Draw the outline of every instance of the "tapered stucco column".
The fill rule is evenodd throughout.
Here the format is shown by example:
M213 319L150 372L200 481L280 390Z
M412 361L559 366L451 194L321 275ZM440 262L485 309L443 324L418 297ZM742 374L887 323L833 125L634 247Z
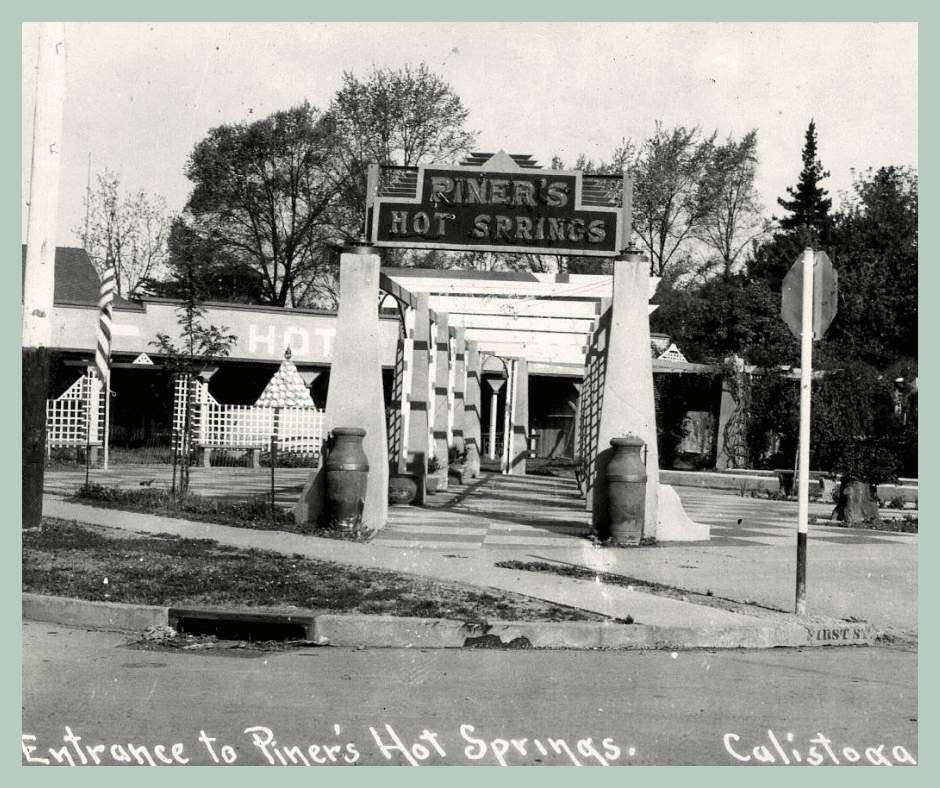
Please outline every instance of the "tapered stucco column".
M527 361L523 357L515 360L515 376L513 382L513 414L511 432L511 448L509 458L509 473L515 475L525 475L528 452L528 417L529 413L528 400L528 382Z
M466 349L465 330L463 326L454 328L454 385L453 400L454 404L453 417L453 444L459 454L463 454L465 447L465 397L466 375Z
M489 448L488 457L491 461L496 458L496 443L498 424L498 396L500 390L506 382L506 378L502 377L500 378L487 378L486 381L490 389L491 402L490 407L489 440Z
M577 381L572 383L577 393L574 422L573 456L578 458L583 450L581 433L582 427L581 421L582 419L581 407L582 403L583 381Z
M418 490L415 502L423 505L426 500L426 478L427 474L429 425L428 420L429 374L430 333L429 314L429 295L425 293L417 294L417 306L415 310L413 351L411 361L412 373L409 421L407 472L415 477Z
M391 468L395 459L397 459L396 472L405 475L408 471L408 458L410 442L410 426L411 414L410 403L413 389L415 308L405 307L403 315L403 352L401 376L400 418L401 438L401 445L398 457L389 459Z
M433 434L434 440L434 453L441 465L443 471L440 489L447 489L447 473L449 449L448 438L449 404L448 399L450 371L450 342L449 315L445 313L437 313L438 318L436 338L435 383L435 400Z
M640 437L646 444L646 512L643 537L655 537L657 528L659 471L648 313L649 285L649 263L639 254L626 254L614 260L613 301L605 370L593 488L592 522L596 527L607 519L608 503L604 475L613 453L609 439L631 433Z
M464 436L467 453L468 472L471 478L477 478L480 472L481 442L481 379L480 356L477 342L472 340L466 343L465 360L466 376L464 416Z
M386 524L388 501L388 453L381 360L379 355L380 337L378 306L380 257L368 246L341 253L340 266L340 300L325 417L325 427L327 431L337 427L359 427L367 432L362 444L370 467L362 522L362 528L372 531L381 529ZM300 523L315 522L325 513L325 473L321 459L321 467L310 474L294 511L295 519Z

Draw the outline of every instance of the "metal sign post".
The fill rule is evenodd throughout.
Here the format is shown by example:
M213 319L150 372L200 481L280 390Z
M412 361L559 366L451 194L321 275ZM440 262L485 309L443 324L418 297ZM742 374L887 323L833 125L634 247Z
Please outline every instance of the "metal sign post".
M796 593L795 611L799 616L806 613L806 567L807 555L809 456L812 363L813 281L814 253L810 248L803 252L802 265L803 269L800 398L799 458L798 467L798 515Z
M800 417L798 465L798 513L796 595L795 612L801 615L806 613L806 584L809 464L812 364L812 340L821 338L836 314L838 277L825 253L807 248L785 277L782 292L782 315L793 333L801 340Z

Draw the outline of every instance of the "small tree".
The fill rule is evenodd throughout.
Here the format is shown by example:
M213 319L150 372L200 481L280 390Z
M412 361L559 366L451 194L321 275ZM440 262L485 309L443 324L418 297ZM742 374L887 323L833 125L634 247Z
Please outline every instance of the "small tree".
M149 343L167 357L167 366L177 379L182 379L185 385L184 422L178 445L181 459L179 494L181 498L187 494L189 485L189 466L193 434L193 409L195 397L195 377L212 363L228 355L237 337L228 333L228 328L205 324L205 313L191 267L187 269L191 275L185 279L185 295L182 305L176 309L179 328L179 346L166 334L158 333L155 341Z

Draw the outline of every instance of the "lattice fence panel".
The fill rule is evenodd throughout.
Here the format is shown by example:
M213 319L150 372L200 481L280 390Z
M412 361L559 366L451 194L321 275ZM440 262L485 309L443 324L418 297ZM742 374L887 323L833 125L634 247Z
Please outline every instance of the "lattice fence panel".
M274 429L274 409L240 405L228 405L216 403L206 403L201 406L201 415L198 441L200 445L233 447L237 448L260 447L268 443Z
M89 426L93 436L90 442L95 445L100 441L98 420L94 418L97 414L100 385L95 376L85 373L77 380L61 395L56 399L47 401L47 447L86 445L89 441ZM94 423L89 425L89 411L91 411Z
M87 440L87 402L76 399L51 400L47 404L47 443L48 447L67 445L85 445Z
M269 446L271 437L276 435L280 451L308 454L319 452L323 438L323 412L312 408L272 408L223 404L213 401L200 405L199 427L197 442L202 446L233 448L265 448Z
M303 454L316 454L320 451L324 437L324 412L313 408L286 408L280 410L278 414L278 429L277 434L279 451Z

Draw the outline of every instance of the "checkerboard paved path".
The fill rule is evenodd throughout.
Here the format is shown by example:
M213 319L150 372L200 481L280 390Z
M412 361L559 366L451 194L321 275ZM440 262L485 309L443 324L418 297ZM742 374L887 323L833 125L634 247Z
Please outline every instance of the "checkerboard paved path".
M447 491L428 496L426 507L390 506L388 523L373 541L381 544L424 549L475 549L490 547L529 549L533 548L574 547L581 545L589 534L590 518L573 480L531 476L521 477L486 474L463 485L453 482Z
M754 546L779 544L781 540L793 540L797 530L798 506L797 501L776 501L765 498L752 498L715 490L677 487L685 511L693 520L710 526L710 546ZM845 528L828 521L834 508L833 504L810 502L808 508L809 524L806 532L810 541L829 542L839 544L876 544L909 539L911 535L896 533Z

